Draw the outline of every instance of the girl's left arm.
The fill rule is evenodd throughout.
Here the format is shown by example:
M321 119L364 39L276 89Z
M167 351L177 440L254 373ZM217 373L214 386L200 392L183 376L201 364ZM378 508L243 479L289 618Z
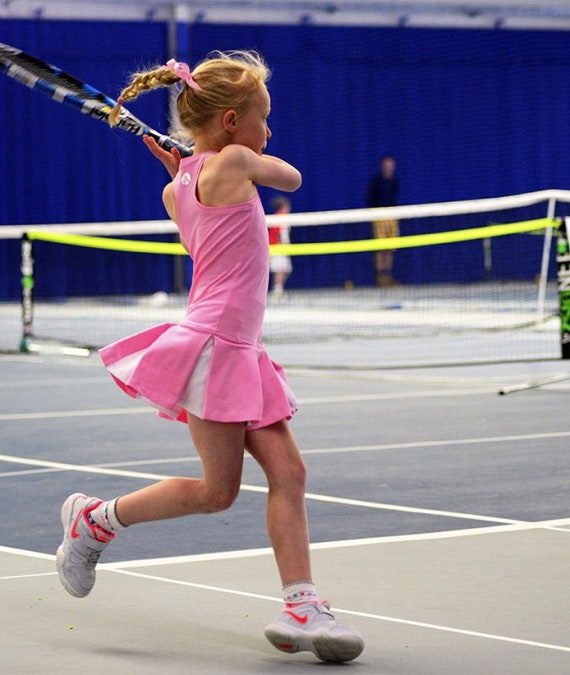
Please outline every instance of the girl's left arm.
M162 195L163 203L168 214L171 219L178 225L178 216L173 182L169 182L165 187Z
M152 137L144 135L143 138L144 143L153 155L162 162L172 179L176 176L181 159L181 156L178 150L174 148L169 152L160 147Z

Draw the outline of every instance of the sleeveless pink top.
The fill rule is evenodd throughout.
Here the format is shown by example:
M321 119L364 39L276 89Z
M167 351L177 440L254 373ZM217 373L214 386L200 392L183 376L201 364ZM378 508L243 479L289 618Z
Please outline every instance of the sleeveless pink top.
M103 362L120 386L131 396L144 399L155 407L166 417L186 421L188 411L204 419L222 422L246 422L250 429L260 428L291 416L296 409L296 401L287 384L283 370L270 360L261 342L268 283L269 263L268 235L264 212L258 196L247 202L227 206L211 207L202 205L197 198L197 181L204 162L212 153L204 153L183 159L174 182L181 240L193 259L194 269L186 313L179 323L159 325L111 344L100 351Z

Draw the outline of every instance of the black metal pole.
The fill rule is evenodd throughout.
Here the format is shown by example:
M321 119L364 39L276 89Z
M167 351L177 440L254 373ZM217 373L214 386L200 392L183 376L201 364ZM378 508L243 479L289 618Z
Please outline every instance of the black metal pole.
M564 359L570 359L570 253L567 228L567 219L562 219L559 225L557 235L557 283L559 303L560 323L561 358Z

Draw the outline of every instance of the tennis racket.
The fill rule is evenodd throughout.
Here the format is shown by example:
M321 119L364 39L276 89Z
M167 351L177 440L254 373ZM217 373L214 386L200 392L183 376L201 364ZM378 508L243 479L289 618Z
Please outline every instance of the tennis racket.
M66 73L60 69L7 44L0 43L0 70L21 84L43 93L56 102L66 104L95 119L107 122L111 109L115 106L116 101L89 85ZM162 148L168 151L177 147L182 157L192 155L192 148L168 136L161 134L148 126L122 107L117 127L137 136L147 135L155 139Z

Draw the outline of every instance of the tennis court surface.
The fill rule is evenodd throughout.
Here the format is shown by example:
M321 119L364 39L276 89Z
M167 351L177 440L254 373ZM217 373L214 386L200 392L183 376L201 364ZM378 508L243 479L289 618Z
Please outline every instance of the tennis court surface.
M185 426L163 420L119 391L94 354L88 358L30 354L0 356L0 495L1 672L10 674L55 673L311 673L330 667L353 673L396 674L560 675L570 672L568 561L570 557L569 379L500 397L501 387L570 371L563 360L467 366L319 369L302 366L318 345L275 345L269 349L275 360L291 365L289 379L302 405L292 424L310 472L307 498L312 532L314 577L322 599L328 599L339 619L361 631L367 644L359 660L340 666L323 665L311 654L283 655L263 638L263 629L280 610L280 585L264 529L265 487L262 473L251 459L246 460L241 494L233 508L225 513L133 527L122 533L103 555L95 588L87 599L68 597L55 574L55 551L61 539L60 505L69 493L80 491L107 499L170 475L199 475L199 464ZM380 362L389 342L367 341L366 348ZM359 341L338 343L344 363L349 349L358 363ZM408 338L405 349L421 353L422 343Z

